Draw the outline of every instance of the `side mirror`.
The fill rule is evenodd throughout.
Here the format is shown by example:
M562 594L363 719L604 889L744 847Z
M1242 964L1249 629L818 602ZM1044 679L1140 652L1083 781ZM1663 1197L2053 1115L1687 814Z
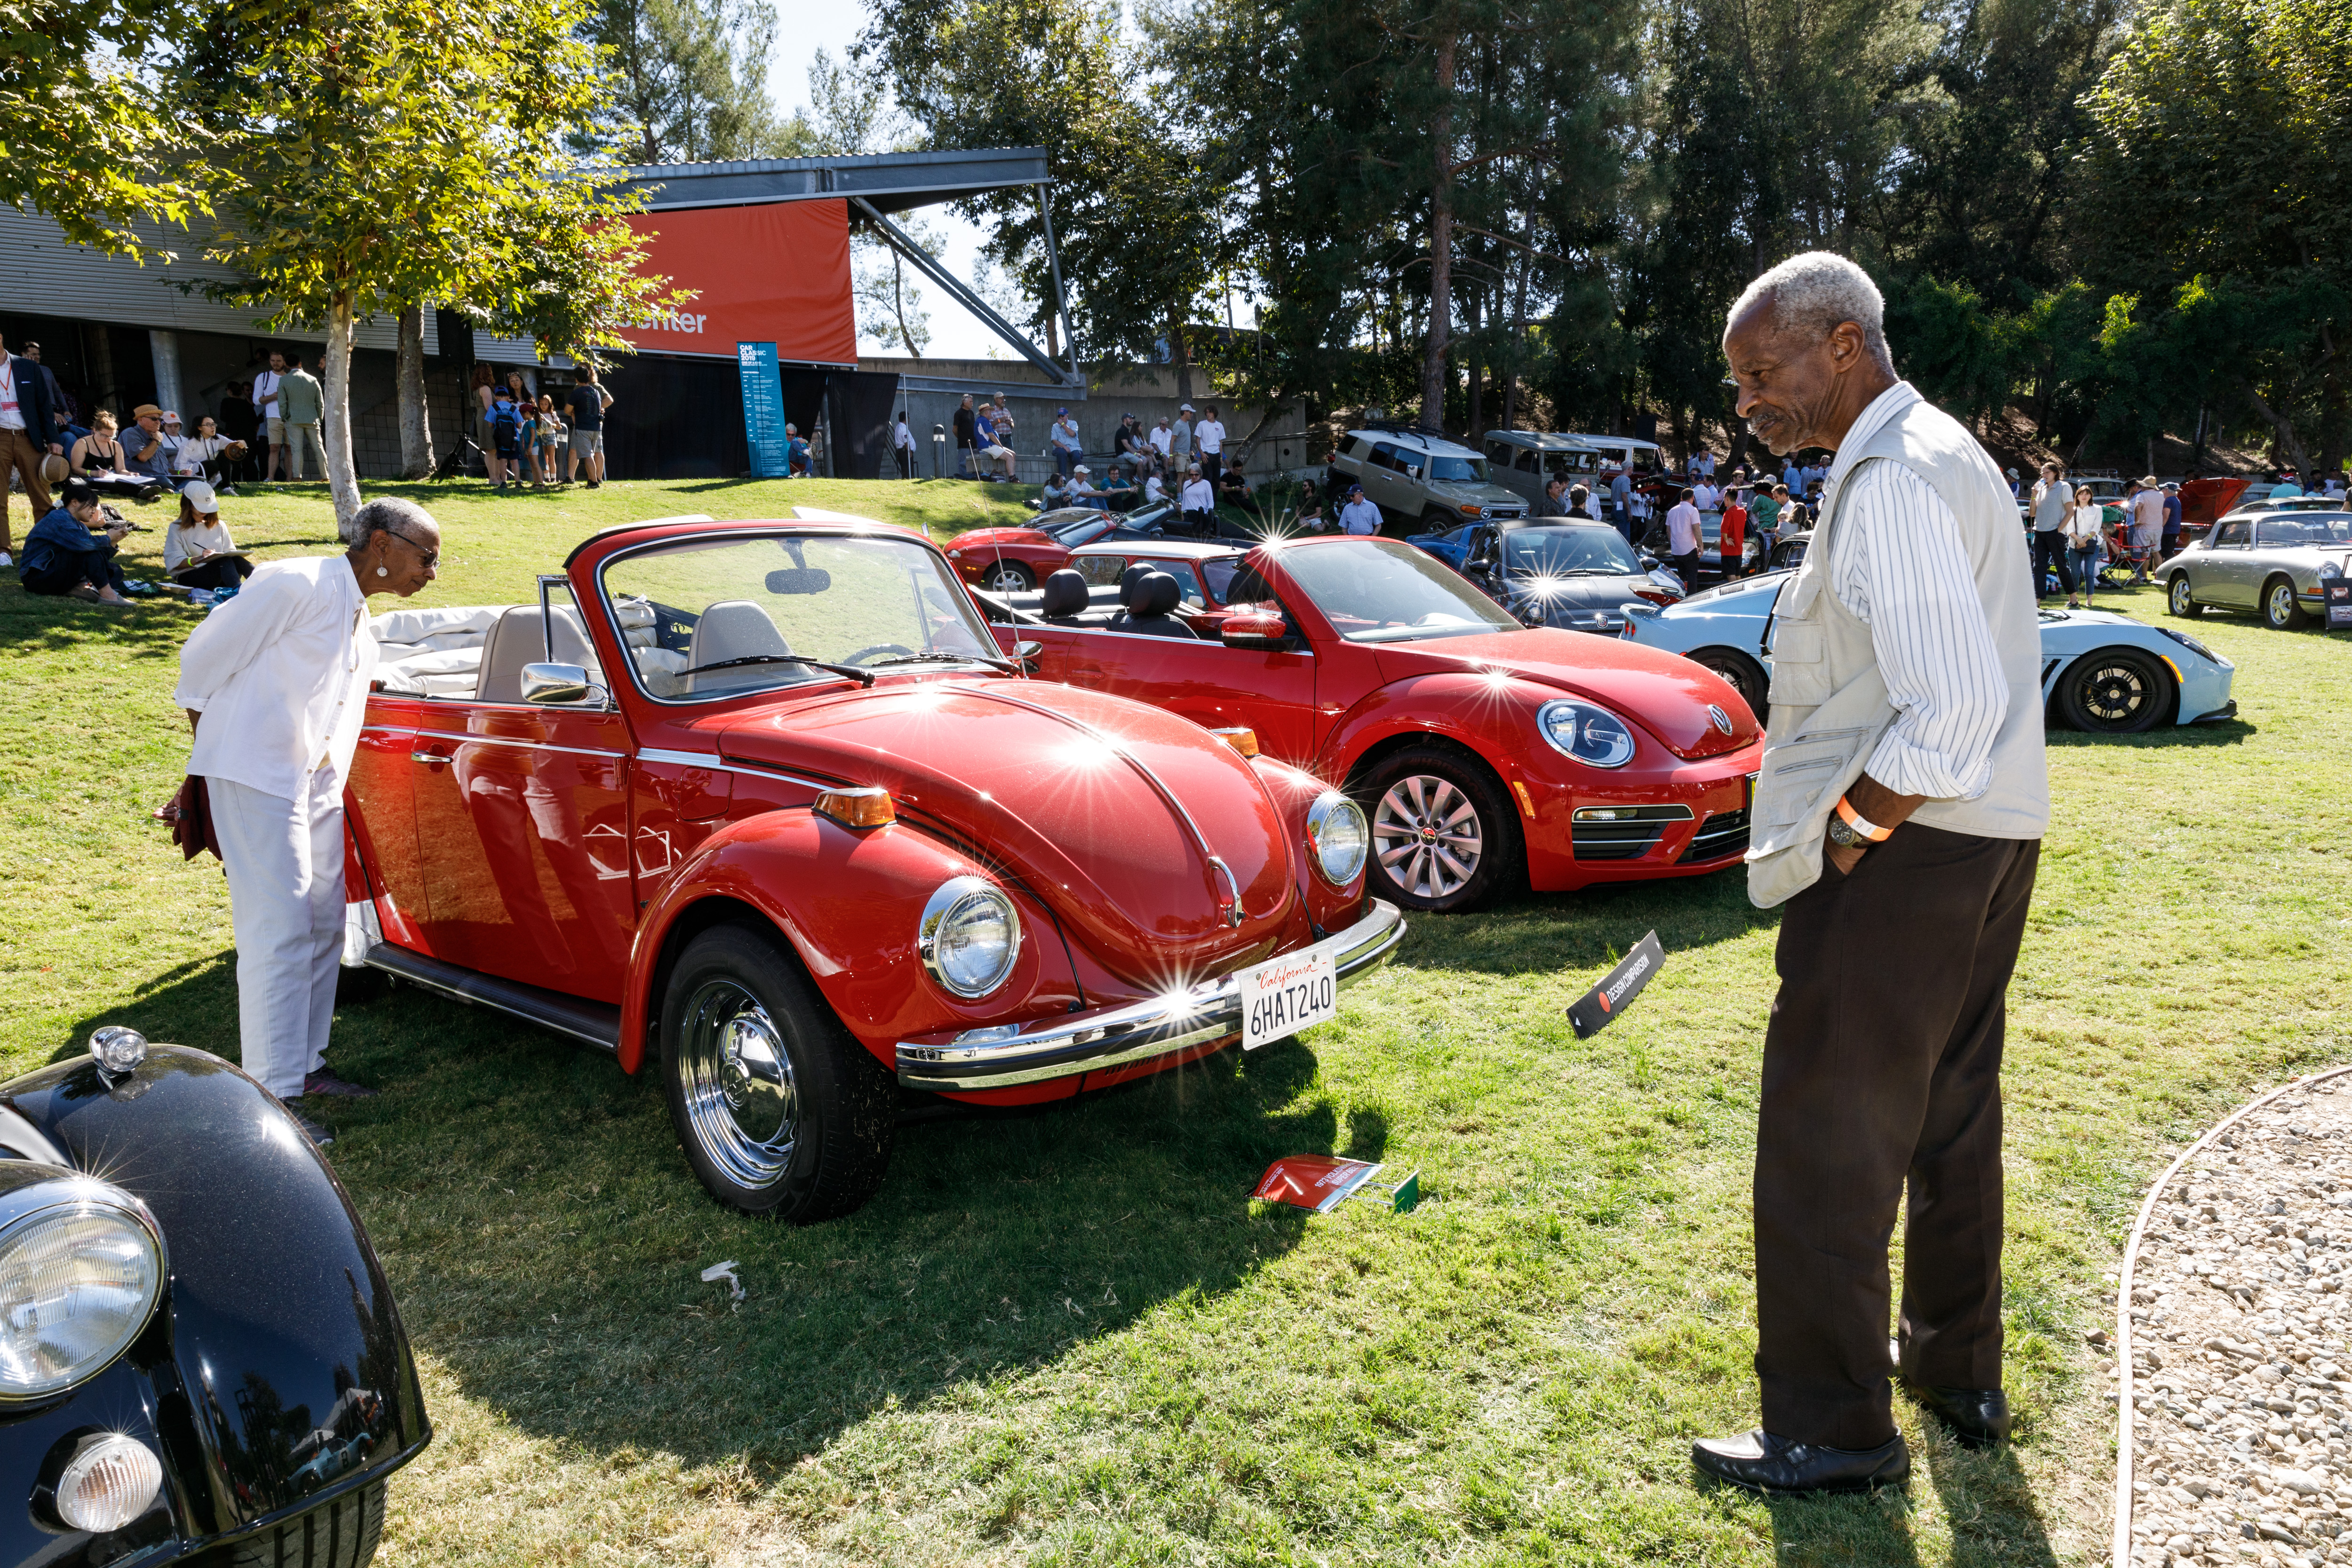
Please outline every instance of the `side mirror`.
M593 688L587 671L577 664L526 663L520 673L520 685L521 699L526 703L543 705L572 704L587 701Z
M1013 649L1013 658L1022 667L1024 673L1034 673L1036 668L1036 662L1044 650L1044 643L1035 640L1024 639L1016 642Z
M1220 635L1224 646L1232 648L1279 651L1286 646L1287 637L1284 619L1280 615L1238 614L1228 617L1221 626Z

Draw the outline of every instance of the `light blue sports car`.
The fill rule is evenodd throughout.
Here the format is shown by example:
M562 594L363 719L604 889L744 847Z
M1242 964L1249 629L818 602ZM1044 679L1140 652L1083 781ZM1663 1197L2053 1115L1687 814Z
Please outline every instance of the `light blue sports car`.
M2049 720L2093 733L2134 733L2166 724L2222 721L2235 716L2231 692L2235 667L2192 637L2102 610L2041 610L2043 695ZM1645 603L1625 605L1623 638L1688 656L1732 685L1760 716L1769 692L1769 655L1761 645L1774 601L1790 572L1773 572L1721 584L1663 608Z

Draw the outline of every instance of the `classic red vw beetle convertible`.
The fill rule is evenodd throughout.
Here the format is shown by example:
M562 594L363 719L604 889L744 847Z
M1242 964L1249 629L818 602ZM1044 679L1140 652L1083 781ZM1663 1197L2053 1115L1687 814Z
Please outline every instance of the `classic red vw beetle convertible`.
M1471 907L1504 888L1531 884L1538 891L1705 873L1740 863L1748 845L1749 797L1763 743L1754 714L1726 682L1685 658L1563 629L1528 628L1437 560L1397 540L1325 536L1261 545L1248 553L1223 595L1233 611L1211 637L1174 616L1174 588L1131 583L1128 610L1024 618L994 628L1001 642L1031 638L1044 645L1033 662L1041 676L1144 700L1211 727L1247 727L1264 750L1346 787L1371 815L1373 893L1412 909L1444 911Z
M518 1016L614 1053L626 1071L657 1059L677 1131L698 1176L722 1204L805 1222L854 1210L880 1182L905 1090L1001 1105L1055 1099L1165 1069L1232 1044L1258 1045L1333 1015L1336 989L1385 959L1403 932L1397 909L1364 896L1367 828L1352 801L1272 758L1251 759L1183 719L1118 697L1019 679L935 546L903 529L845 520L641 524L595 535L524 605L391 612L375 622L384 660L351 786L352 916L368 963L425 986Z

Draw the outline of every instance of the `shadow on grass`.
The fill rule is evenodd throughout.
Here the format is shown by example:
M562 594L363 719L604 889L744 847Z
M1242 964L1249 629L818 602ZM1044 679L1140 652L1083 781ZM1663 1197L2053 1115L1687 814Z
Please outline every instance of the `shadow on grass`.
M2006 1568L2056 1568L2057 1559L2027 1476L2009 1445L1972 1452L1937 1433L1931 1436L1924 1454L1915 1453L1915 1475L1920 1458L1940 1499L1954 1537L1950 1560L1955 1568L1981 1568L1997 1563Z
M1769 1500L1776 1563L1783 1568L1812 1568L1816 1565L1853 1565L1856 1568L1915 1568L1920 1560L1914 1537L1915 1511L1908 1489L1889 1488L1865 1494Z
M1737 867L1701 878L1597 886L1566 893L1528 893L1466 915L1413 916L1398 961L1413 968L1502 974L1601 970L1620 958L1653 929L1667 956L1696 953L1779 923L1780 910L1757 910L1748 900L1744 872Z
M622 1457L667 1452L691 1465L736 1463L769 1479L878 1410L955 1398L977 1381L1049 1374L1075 1352L1155 1311L1190 1312L1298 1245L1307 1215L1248 1200L1259 1174L1279 1154L1339 1150L1378 1161L1389 1138L1383 1114L1316 1091L1317 1058L1296 1042L1217 1058L1031 1115L927 1121L900 1127L883 1190L856 1215L800 1228L736 1215L714 1205L687 1170L656 1074L626 1078L611 1060L500 1017L403 987L340 1007L330 1061L381 1098L303 1106L340 1132L331 1158L372 1231L415 1346L521 1434ZM79 1022L55 1054L72 1055L98 1022L128 1021L152 1036L236 1056L235 966L227 954L183 965L128 1005ZM749 1295L736 1304L700 1270L733 1259Z
M2201 724L2173 725L2135 735L2096 735L2054 726L2047 731L2047 745L2054 750L2123 745L2140 750L2204 749L2242 744L2259 735L2259 727L2241 718Z

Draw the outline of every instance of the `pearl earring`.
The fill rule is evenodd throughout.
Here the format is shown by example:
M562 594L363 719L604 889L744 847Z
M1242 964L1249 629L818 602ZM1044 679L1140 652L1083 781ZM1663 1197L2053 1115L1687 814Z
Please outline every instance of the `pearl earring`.
M376 574L380 577L383 577L388 576L388 568L379 565L376 569Z

